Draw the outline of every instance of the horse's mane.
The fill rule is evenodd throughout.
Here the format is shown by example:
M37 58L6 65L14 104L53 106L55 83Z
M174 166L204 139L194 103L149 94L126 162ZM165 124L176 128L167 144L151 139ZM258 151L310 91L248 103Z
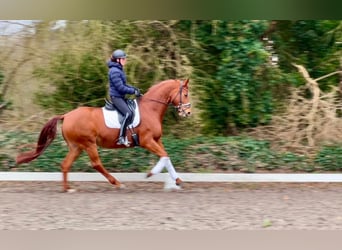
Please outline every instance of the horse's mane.
M156 83L150 87L147 91L147 92L151 92L151 93L155 91L161 87L161 85L165 85L168 82L176 82L180 80L176 79L167 79L169 80L164 80L160 82Z

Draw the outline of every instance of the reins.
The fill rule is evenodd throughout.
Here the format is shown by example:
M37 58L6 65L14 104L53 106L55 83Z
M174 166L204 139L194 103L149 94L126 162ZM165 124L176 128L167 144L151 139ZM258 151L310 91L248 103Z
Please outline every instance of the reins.
M172 104L162 101L153 99L145 97L144 98L150 101L156 102L167 106L171 105Z

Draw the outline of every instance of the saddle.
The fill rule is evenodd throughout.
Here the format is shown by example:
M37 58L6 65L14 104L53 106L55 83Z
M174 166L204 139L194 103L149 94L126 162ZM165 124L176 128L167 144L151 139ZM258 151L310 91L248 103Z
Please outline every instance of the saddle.
M127 104L129 109L133 112L132 119L133 122L135 117L137 104L133 99L127 99L125 100ZM117 111L117 110L112 102L106 98L105 99L105 104L104 108L107 110L112 111ZM116 112L118 113L119 123L122 124L124 117L120 112Z
M112 102L107 99L105 99L105 104L102 108L105 123L107 127L112 128L120 128L124 118L121 114L115 107ZM126 101L130 110L133 112L132 120L131 124L128 125L128 128L132 131L132 135L133 141L135 146L139 146L139 139L138 135L134 132L134 128L139 125L140 121L140 116L139 107L137 103L136 99L128 99Z

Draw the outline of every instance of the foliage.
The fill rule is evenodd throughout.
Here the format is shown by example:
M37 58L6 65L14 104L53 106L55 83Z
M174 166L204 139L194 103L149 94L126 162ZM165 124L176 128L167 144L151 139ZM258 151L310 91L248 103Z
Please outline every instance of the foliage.
M270 65L269 60L269 54L264 47L260 39L268 24L268 21L199 21L190 23L185 23L179 29L191 29L192 36L197 46L193 46L189 49L189 56L193 64L197 82L197 94L201 96L198 106L201 110L201 117L204 123L204 132L214 134L230 134L238 133L240 129L261 124L267 124L270 120L274 109L276 92L286 79L280 70Z
M9 101L5 94L6 93L5 89L8 87L2 85L4 85L4 77L5 79L4 73L1 67L0 68L0 114L1 114L3 110L8 109L11 105L12 104L11 101Z
M341 26L341 21L337 20L303 20L291 21L283 20L277 22L275 31L271 34L271 38L275 41L275 49L280 57L279 64L281 68L288 72L295 71L292 65L294 63L305 66L310 74L314 79L335 71L339 69L339 55L335 53L340 50L336 42L342 39L340 33L334 31L337 27ZM326 91L329 85L335 85L338 80L337 76L335 76L320 82L320 86L323 91Z
M324 146L318 153L315 158L315 163L324 170L329 171L341 171L342 169L342 147L341 145L337 145L335 146Z
M47 78L51 81L51 85L55 90L51 92L47 96L45 90L37 94L37 102L47 108L53 107L56 112L64 112L81 105L94 106L98 106L103 105L104 101L103 100L106 94L107 78L107 69L100 58L95 55L94 53L86 52L79 56L65 51L58 54L52 59L50 67L37 69L35 73L38 76Z
M0 66L0 88L2 86L4 78L4 75L2 70ZM2 92L0 92L0 102L1 104L4 100L4 98Z
M310 159L302 155L286 152L280 153L271 149L269 142L262 140L257 140L250 137L243 136L229 137L207 137L203 136L183 138L180 140L171 136L167 136L163 141L166 149L177 171L182 172L262 172L266 171L289 172L336 171L341 170L341 153L342 147L337 145L322 148L316 157L314 162ZM17 167L14 162L14 158L19 151L26 151L28 145L34 145L39 133L29 133L9 132L0 134L0 145L3 150L0 156L0 171L37 171L60 172L60 164L67 152L67 146L63 140L62 136L58 136L40 157L28 164L23 164ZM146 172L158 161L158 157L144 149L139 148L121 150L103 149L99 149L100 156L103 163L110 172ZM87 155L84 152L76 161L71 170L75 172L94 172ZM26 144L26 148L22 147Z
M30 107L31 93L36 91L37 87L31 78L31 68L40 65L35 71L41 90L36 99L44 108L53 108L59 112L64 112L80 105L101 106L107 89L107 76L106 61L113 50L119 48L126 50L129 60L125 68L129 83L141 89L144 94L153 83L168 78L191 78L191 93L194 115L191 119L179 123L171 109L166 113L164 132L176 138L192 137L200 134L213 136L237 134L260 125L269 125L279 112L283 112L293 91L293 85L297 88L305 83L292 64L294 62L307 68L313 79L335 71L340 65L341 49L336 42L341 40L342 21L336 20L302 20L290 21L240 20L236 21L212 20L89 20L82 21L67 21L65 27L58 29L50 29L53 22L37 21L35 33L28 32L20 38L21 44L8 41L7 61L5 74L12 77L7 79L8 88L12 88L8 93L15 93L21 97L27 91L25 98L25 108L20 107L22 98L12 98L17 101L16 111L25 113ZM279 57L279 63L275 68L269 61L271 53L266 47L262 38L266 36L274 42L274 51ZM337 85L337 74L319 81L319 86L325 94L332 85ZM309 101L312 96L308 91L304 97ZM38 113L36 108L31 110L30 115ZM2 56L6 50L1 50ZM29 82L30 88L26 86Z
M279 150L289 150L293 152L308 154L312 152L317 152L317 149L328 143L339 143L342 139L342 119L336 115L341 109L340 105L336 105L339 101L337 88L332 88L329 93L322 92L317 81L313 80L303 66L294 64L305 80L306 84L301 87L293 88L288 104L284 112L273 116L271 124L266 126L260 126L254 129L249 134L255 137L262 138L271 142L273 147Z
M46 108L51 106L64 111L83 104L101 105L106 87L105 60L114 49L121 48L128 52L129 62L125 68L128 79L128 83L140 88L144 93L154 83L167 78L191 78L194 85L192 90L196 99L196 107L200 114L202 133L217 135L239 134L242 129L267 124L271 121L274 112L280 110L284 99L289 95L290 85L300 85L301 79L290 64L294 61L300 61L304 65L309 65L309 71L315 71L314 77L337 65L338 56L334 56L326 64L323 60L336 53L335 41L339 33L332 32L340 22L323 20L276 21L276 27L268 36L275 41L275 51L280 56L279 67L273 67L270 63L270 51L265 47L262 38L274 22L261 20L244 20L234 21L212 20L193 21L187 20L156 20L134 21L127 20L109 21L90 20L92 21L68 22L65 29L49 35L55 38L58 49L52 54L50 62L44 65L45 77L54 80L48 87L50 96L39 93L38 102ZM169 128L174 125L172 112L167 112L165 125ZM82 62L92 79L83 76L84 72L77 69ZM90 60L81 60L82 56L94 58ZM39 26L40 30L46 28L43 22ZM36 36L42 40L43 32ZM322 80L322 86L328 83ZM66 100L67 95L70 100Z

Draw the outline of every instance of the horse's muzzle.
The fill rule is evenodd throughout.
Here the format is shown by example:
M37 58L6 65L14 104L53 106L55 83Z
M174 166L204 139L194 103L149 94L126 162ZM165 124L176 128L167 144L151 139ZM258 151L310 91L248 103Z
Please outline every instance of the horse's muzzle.
M191 115L191 104L189 103L185 103L187 104L182 104L178 106L178 112L179 116L186 117Z

